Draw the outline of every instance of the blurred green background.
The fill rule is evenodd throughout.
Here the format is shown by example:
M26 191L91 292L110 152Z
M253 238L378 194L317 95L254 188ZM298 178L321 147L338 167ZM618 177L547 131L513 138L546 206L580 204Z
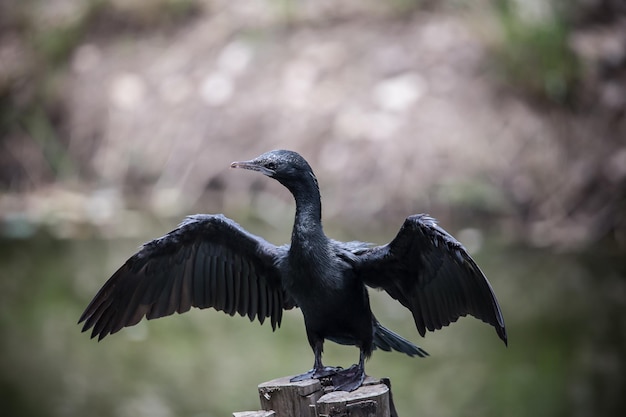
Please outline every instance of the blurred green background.
M0 403L3 416L217 416L258 408L257 383L310 369L312 357L299 310L288 311L279 331L212 311L197 311L136 325L98 343L81 333L75 321L101 285L144 242L169 231L187 214L221 212L278 245L289 240L293 209L291 198L280 185L263 177L228 170L229 163L275 148L295 149L310 161L321 184L326 232L333 238L388 243L408 214L428 212L465 244L489 278L500 301L509 333L509 348L503 347L491 327L468 317L421 340L408 311L381 293L372 293L374 311L382 323L423 347L432 356L423 360L377 351L366 367L369 375L391 378L396 405L401 416L552 416L623 415L626 410L626 93L626 7L621 0L445 0L342 0L157 0L34 0L0 3ZM325 363L348 366L357 360L356 349L326 344Z

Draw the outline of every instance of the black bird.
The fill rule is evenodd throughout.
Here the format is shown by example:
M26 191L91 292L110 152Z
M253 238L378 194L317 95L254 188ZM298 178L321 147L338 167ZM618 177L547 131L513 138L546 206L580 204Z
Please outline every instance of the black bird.
M296 381L312 378L330 377L336 390L352 391L360 386L365 376L364 363L374 349L395 350L411 356L428 356L425 351L382 326L372 314L366 286L383 290L410 310L420 335L439 329L468 314L494 326L499 337L507 344L505 325L500 308L489 282L461 244L436 224L434 219L424 214L407 217L397 236L388 244L381 246L360 242L341 242L330 239L324 234L321 221L321 202L317 179L307 161L295 152L277 149L249 161L232 163L231 167L257 171L280 182L293 194L297 206L290 245L276 246L246 231L233 221L221 215L195 215L187 217L179 227L162 237L147 243L108 280L83 313L78 323L85 322L83 331L93 328L91 336L101 339L127 326L135 325L144 317L151 319L188 311L192 307L205 308L212 307L232 316L236 313L263 322L269 318L273 329L280 325L283 311L298 306L303 313L307 336L315 357L313 369L292 379ZM324 367L322 363L323 342L327 339L341 344L357 346L360 350L359 363L347 369Z

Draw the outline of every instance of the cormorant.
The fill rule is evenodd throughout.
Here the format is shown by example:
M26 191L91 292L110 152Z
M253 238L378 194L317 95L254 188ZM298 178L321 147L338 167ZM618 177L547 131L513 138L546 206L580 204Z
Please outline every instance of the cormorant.
M382 289L410 310L420 335L439 329L468 314L494 326L499 337L507 344L507 336L501 310L489 282L462 245L426 214L414 215L407 218L396 237L388 244L380 246L362 242L341 242L330 239L324 233L321 220L321 198L316 177L305 159L294 151L274 150L244 162L232 162L231 167L257 171L282 183L294 195L296 210L290 245L276 246L246 231L233 221L221 215L195 215L187 217L175 230L146 244L112 275L87 307L78 323L84 322L83 331L93 328L91 336L100 339L127 326L135 325L144 317L151 319L188 311L192 307L205 308L212 307L232 316L236 313L263 322L268 318L273 329L280 325L283 311L298 306L303 313L307 337L315 357L313 369L292 379L296 381L312 378L330 377L336 390L352 391L361 385L365 376L364 363L374 349L395 350L411 356L428 356L424 350L382 326L372 314L366 287ZM357 346L360 350L359 363L347 369L322 366L323 343L327 339L341 344Z

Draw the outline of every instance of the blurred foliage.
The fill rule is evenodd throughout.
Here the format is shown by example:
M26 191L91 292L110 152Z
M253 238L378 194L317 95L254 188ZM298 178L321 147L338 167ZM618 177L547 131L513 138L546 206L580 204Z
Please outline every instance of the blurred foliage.
M36 187L42 184L77 177L85 161L76 160L69 152L64 136L64 80L67 70L68 60L75 48L89 36L109 35L111 31L117 31L117 35L145 30L159 30L176 25L192 16L199 6L195 0L122 1L110 0L66 1L62 6L52 2L35 1L9 2L0 9L4 13L0 21L0 45L4 44L14 62L0 66L0 146L9 141L25 142L23 147L41 155L36 161L46 167L37 167L35 163L16 164L11 162L20 156L8 155L0 158L0 187L11 189L27 189Z
M269 61L273 58L270 43L278 39L287 50L290 42L306 43L308 57L297 52L254 81L260 84L283 77L298 94L348 67L341 56L341 35L323 45L313 45L311 33L341 25L352 18L358 23L346 29L364 34L384 33L386 42L394 43L394 36L413 35L405 26L416 24L428 26L422 47L442 48L446 55L427 65L440 77L425 83L418 69L408 67L402 55L414 53L410 48L394 50L392 45L372 45L371 71L381 80L413 72L386 90L390 97L411 88L402 100L419 100L431 90L446 89L451 77L436 69L440 59L464 61L475 52L457 50L445 37L464 36L443 24L428 25L439 10L462 16L471 9L496 26L492 61L508 91L501 99L504 105L512 95L535 99L525 103L541 119L543 133L513 132L510 147L520 146L519 158L493 177L487 186L473 184L486 182L490 174L481 172L454 185L440 184L437 173L430 175L431 188L441 187L439 204L458 205L461 210L490 210L491 214L518 215L522 233L535 227L524 222L531 220L548 234L557 235L543 226L563 219L562 230L586 221L592 223L598 233L579 233L584 237L626 236L623 218L624 173L621 168L620 139L626 130L623 122L625 58L618 51L591 58L572 45L579 30L592 23L608 33L624 9L622 2L607 0L568 1L516 0L391 0L385 3L374 0L336 2L309 0L269 0L255 3L200 0L69 0L62 2L33 1L1 3L0 12L0 190L18 193L37 191L50 184L72 187L113 182L94 167L94 148L112 146L97 127L73 139L70 122L72 73L70 60L79 45L100 46L117 42L131 44L139 52L150 38L184 31L196 18L203 17L220 31L213 46L202 45L205 65L157 85L163 89L180 84L189 89L220 85L231 95L234 83L224 85L224 74L211 74L213 62L230 55L231 65L245 65L258 50L264 47ZM364 94L351 103L349 98L341 107L357 106L356 116L333 119L339 111L326 116L325 124L308 127L314 138L304 147L312 150L325 144L318 138L356 143L355 138L337 138L328 132L345 119L372 124L357 131L393 129L418 114L405 115L361 112L372 101ZM148 147L141 143L135 147L121 148L120 160L128 159L126 176L120 174L113 185L122 194L128 187L133 198L159 182L163 165L146 163L158 158L143 151ZM280 136L282 109L268 117L261 104L254 108L260 113L257 119L236 118L251 124L245 134L274 130L264 144L272 147L275 136ZM110 77L121 90L147 89L141 74L126 74L119 67ZM389 202L377 212L393 211L395 205L404 208L421 197L401 176L385 179L406 186L404 206ZM162 175L178 178L197 154L190 144L177 163L184 166ZM557 155L550 160L531 143L541 141L544 134ZM242 131L214 134L221 146L236 143L230 140ZM193 134L210 136L221 128L201 125ZM337 87L336 79L318 89L332 97ZM206 78L185 85L189 72L203 72ZM109 117L106 98L102 107L94 110L99 120ZM163 160L170 156L169 144L155 143ZM315 67L316 55L327 58L326 67ZM434 167L445 175L448 168L431 161ZM98 90L102 95L111 94L111 85ZM187 133L183 123L170 131ZM352 74L338 78L349 85ZM397 69L383 61L400 61ZM600 50L593 41L587 50ZM510 121L503 120L501 129L506 130ZM216 175L207 183L221 183ZM243 107L229 109L235 114ZM521 192L510 191L517 185ZM284 66L284 74L275 70ZM605 158L615 159L604 165Z
M143 1L89 0L67 2L68 10L56 11L54 6L39 1L21 2L13 8L5 6L6 12L1 22L0 33L4 39L17 37L21 63L15 71L0 75L0 141L16 137L23 141L34 141L33 146L41 149L42 158L48 169L35 169L29 174L21 171L30 169L2 161L5 168L0 170L0 184L10 189L34 186L41 181L62 180L69 171L75 176L86 171L81 169L85 161L71 161L73 156L67 153L67 145L64 140L63 80L68 58L76 46L94 34L109 36L121 36L124 32L159 31L166 27L179 24L195 13L200 6L195 0L173 0ZM570 29L561 13L552 13L552 17L538 23L521 20L512 0L497 1L499 13L504 29L504 42L497 54L497 59L508 80L522 90L543 94L553 100L562 101L568 96L579 75L577 60L566 45ZM393 0L388 6L397 13L405 14L419 9L436 7L437 2L422 0ZM295 14L300 6L297 1L275 1L275 5L287 19ZM464 6L464 1L451 1L443 3L459 7Z
M569 42L572 29L569 19L570 10L563 10L564 6L557 9L555 0L543 2L541 15L526 17L521 9L524 3L516 0L498 0L496 10L503 29L503 37L494 57L496 65L500 68L507 82L524 93L558 103L565 103L572 99L572 95L581 76L579 59L570 48ZM566 3L570 9L574 7L574 3Z

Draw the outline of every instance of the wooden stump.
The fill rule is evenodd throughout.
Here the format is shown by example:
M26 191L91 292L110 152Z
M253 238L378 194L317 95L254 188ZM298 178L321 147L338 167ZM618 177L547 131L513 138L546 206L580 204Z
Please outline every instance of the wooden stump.
M233 417L275 417L276 415L274 411L266 411L260 410L262 411L255 411L235 412L233 413Z
M356 417L390 417L389 394L389 388L383 384L379 383L374 385L369 385L363 386L353 392L335 391L323 395L318 401L316 407L316 417L341 417L345 416Z
M362 386L353 392L333 391L333 386L325 386L327 381L313 379L297 382L290 382L290 377L284 377L259 384L258 389L262 411L234 413L232 417L377 417L397 417L393 402L389 380L385 379L380 380L368 376Z
M290 382L290 377L284 377L262 383L258 387L261 405L264 410L272 410L276 412L276 417L293 417L298 416L309 417L310 413L310 405L314 406L317 401L323 394L322 386L319 380L313 379L297 382Z

